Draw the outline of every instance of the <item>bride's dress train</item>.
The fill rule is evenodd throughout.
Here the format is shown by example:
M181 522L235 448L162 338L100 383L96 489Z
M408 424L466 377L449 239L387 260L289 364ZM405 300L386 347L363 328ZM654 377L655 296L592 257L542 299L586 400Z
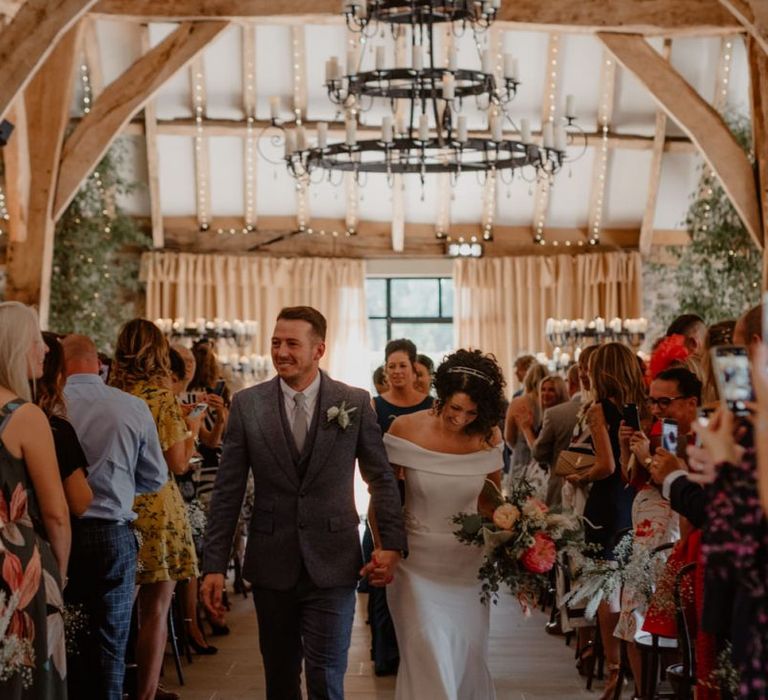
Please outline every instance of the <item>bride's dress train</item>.
M406 468L405 518L410 554L399 566L393 582L387 589L387 599L396 630L401 659L396 686L395 700L494 700L495 692L487 661L490 608L480 602L480 582L477 575L482 562L482 550L461 544L452 534L456 528L450 517L459 512L474 512L487 474L499 470L501 463L501 447L460 455L433 452L404 439L387 434L384 438L390 462Z

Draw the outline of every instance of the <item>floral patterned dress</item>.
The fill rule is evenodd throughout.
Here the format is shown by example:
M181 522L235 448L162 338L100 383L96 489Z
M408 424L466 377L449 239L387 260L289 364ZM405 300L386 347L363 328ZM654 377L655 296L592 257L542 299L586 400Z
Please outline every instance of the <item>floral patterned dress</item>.
M157 493L138 495L134 501L134 510L138 516L133 525L140 539L140 547L138 558L137 585L174 580L185 580L199 575L197 558L185 504L173 477L169 474L169 480ZM185 438L187 429L178 404L171 391L153 384L141 382L132 386L131 393L145 401L148 406L157 426L161 448L165 451Z
M58 567L50 546L46 539L34 490L24 460L13 456L0 440L0 697L4 700L57 700L66 698L66 662L64 629L62 613L63 603ZM12 413L24 402L17 400L4 405L0 411L0 436Z
M733 632L733 662L739 677L738 697L747 700L766 700L768 696L768 520L762 509L759 497L754 451L748 451L740 464L723 464L716 480L708 489L707 521L702 536L702 548L708 577L734 581L745 594L742 604L734 609Z

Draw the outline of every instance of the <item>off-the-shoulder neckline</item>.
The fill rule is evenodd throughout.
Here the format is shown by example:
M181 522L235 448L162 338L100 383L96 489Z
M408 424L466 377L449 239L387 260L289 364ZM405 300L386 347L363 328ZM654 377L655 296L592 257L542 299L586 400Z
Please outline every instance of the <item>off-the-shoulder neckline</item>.
M435 451L424 447L410 440L394 435L390 433L386 433L384 437L387 440L396 440L407 444L419 450L430 454L439 455L443 457L463 457L492 454L494 451L502 449L503 443L502 441L497 446L465 453L455 453Z

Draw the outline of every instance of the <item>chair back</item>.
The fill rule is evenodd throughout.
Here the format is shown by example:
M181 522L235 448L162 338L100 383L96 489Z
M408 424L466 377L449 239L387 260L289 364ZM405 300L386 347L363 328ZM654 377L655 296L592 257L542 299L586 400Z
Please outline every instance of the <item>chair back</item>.
M683 672L686 678L694 679L696 674L695 663L695 648L690 625L686 608L686 603L683 599L682 588L685 577L693 577L697 565L694 561L683 566L676 574L673 593L677 626L678 640L682 657Z

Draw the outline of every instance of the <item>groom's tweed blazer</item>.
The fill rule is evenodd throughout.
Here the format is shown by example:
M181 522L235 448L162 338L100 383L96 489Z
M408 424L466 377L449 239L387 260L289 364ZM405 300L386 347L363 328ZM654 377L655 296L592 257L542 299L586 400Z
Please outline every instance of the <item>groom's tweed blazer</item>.
M232 404L210 508L204 548L204 572L225 572L250 470L254 478L254 506L249 529L243 576L257 587L286 591L297 584L303 564L312 581L319 587L354 586L362 561L353 486L355 463L358 459L362 476L368 484L383 549L406 550L399 494L367 392L330 379L322 372L317 411L301 461L281 417L282 394L278 378L236 393ZM351 412L351 424L345 429L327 419L328 409L344 401Z

